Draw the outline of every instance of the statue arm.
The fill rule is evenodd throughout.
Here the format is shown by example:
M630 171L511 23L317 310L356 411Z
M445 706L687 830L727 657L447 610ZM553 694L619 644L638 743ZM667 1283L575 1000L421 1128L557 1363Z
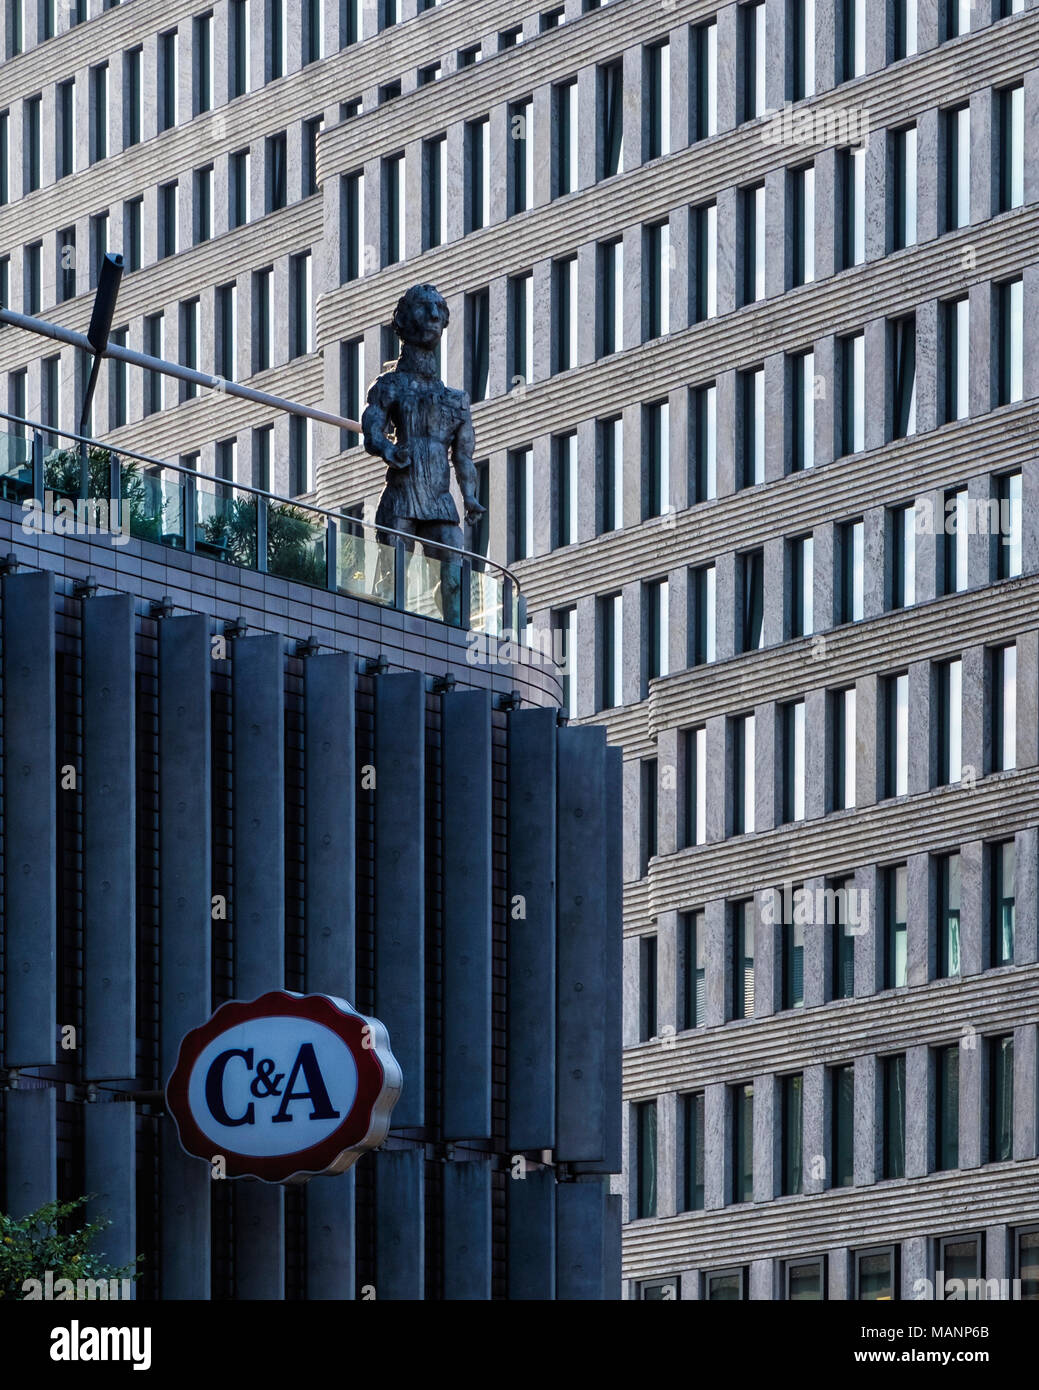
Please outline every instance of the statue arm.
M407 456L407 451L390 440L387 434L389 423L389 402L380 378L372 386L368 394L366 407L361 420L365 448L369 453L381 458L391 467L402 468L409 466L411 460Z
M474 524L485 511L477 499L478 477L473 458L475 450L475 433L472 421L469 395L463 394L462 418L454 437L452 451L454 470L462 495L467 521Z

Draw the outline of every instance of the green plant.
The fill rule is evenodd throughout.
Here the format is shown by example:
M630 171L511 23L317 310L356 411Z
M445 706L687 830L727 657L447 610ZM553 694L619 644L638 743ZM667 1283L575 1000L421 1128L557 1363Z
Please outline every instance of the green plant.
M131 536L159 541L163 533L163 518L166 504L164 498L157 506L149 495L149 487L141 472L141 465L136 459L121 460L121 504L129 508ZM44 459L44 484L46 489L59 496L79 500L81 484L81 455L77 448L70 447L53 451ZM88 496L93 499L109 499L111 490L111 451L97 444L87 447L88 481Z
M70 1201L46 1203L18 1221L0 1212L0 1298L20 1300L24 1297L23 1285L28 1280L43 1280L47 1270L52 1271L54 1280L138 1278L139 1272L134 1265L117 1268L105 1261L104 1253L91 1248L94 1241L111 1224L107 1220L88 1222L74 1229L72 1219L89 1198L83 1196Z
M290 505L267 504L267 555L269 573L324 588L326 580L325 562L323 547L314 543L324 537L324 527L304 510ZM226 503L220 513L204 522L201 527L202 536L207 543L220 549L229 562L247 568L256 568L257 499L250 496L231 499Z

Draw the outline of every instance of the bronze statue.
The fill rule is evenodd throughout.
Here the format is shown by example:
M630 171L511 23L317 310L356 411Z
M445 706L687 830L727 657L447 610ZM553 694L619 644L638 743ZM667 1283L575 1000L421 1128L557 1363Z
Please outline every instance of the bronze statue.
M407 291L397 305L392 322L403 347L394 369L378 377L370 388L361 423L366 450L388 464L386 483L376 514L376 525L416 537L428 558L441 560L441 600L444 620L457 622L460 570L440 546L465 547L457 509L450 491L450 471L452 464L462 495L466 521L473 525L485 511L476 498L477 475L473 460L475 440L468 392L447 388L440 378L435 351L450 318L447 303L432 285L416 285Z

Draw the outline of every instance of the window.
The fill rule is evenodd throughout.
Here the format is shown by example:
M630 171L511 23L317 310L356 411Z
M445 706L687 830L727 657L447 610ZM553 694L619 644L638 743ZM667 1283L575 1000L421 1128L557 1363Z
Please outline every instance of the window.
M851 1186L854 1181L854 1066L849 1064L830 1069L831 1099L831 1187Z
M512 515L512 548L511 561L527 558L534 553L533 460L532 450L528 448L515 451L510 455L510 484Z
M474 403L486 399L488 390L490 355L489 330L490 306L488 289L484 289L466 296L465 306L468 353L466 368L466 387Z
M666 514L670 509L670 425L669 402L663 401L644 407L643 422L645 445L645 493L643 511L643 520Z
M944 399L943 419L945 423L966 418L969 414L969 299L965 296L957 300L944 302L942 306L944 337L944 377L943 381Z
M695 276L693 310L694 322L701 322L717 316L717 257L718 249L717 226L717 205L712 203L695 209L693 216L693 230L695 241Z
M233 282L216 288L216 365L218 375L225 380L236 380L237 326L237 285Z
M894 0L894 9L893 60L899 60L917 53L917 0Z
M509 282L511 325L510 341L511 349L511 365L510 376L512 385L522 382L530 382L533 378L533 317L533 273L513 277Z
M890 514L890 526L892 557L891 582L891 609L897 609L912 606L915 602L915 531L916 513L915 504L894 509Z
M937 972L938 978L950 978L961 974L960 937L961 883L961 865L959 853L953 853L939 858L937 878L938 890Z
M228 482L233 482L237 475L237 438L231 438L216 442L216 475ZM222 500L230 500L232 494L230 489L219 487L216 491L218 497Z
M855 148L838 151L838 184L841 212L841 218L838 236L838 251L841 269L847 269L865 262L866 150Z
M671 120L670 97L670 45L666 41L650 46L646 55L647 115L647 136L645 159L651 160L670 153L670 124Z
M305 0L304 11L306 24L303 57L303 64L308 65L321 59L324 55L324 44L323 39L324 17L323 0Z
M791 593L790 618L790 634L792 638L801 638L811 635L814 629L814 541L812 536L804 536L789 542L789 554Z
M917 130L915 126L891 133L892 213L892 250L901 250L915 245L917 240Z
M997 494L999 502L1000 526L1000 535L997 547L997 578L1002 579L1018 577L1022 574L1022 476L1020 472L1000 475L997 480Z
M57 249L58 261L56 278L58 303L63 302L75 297L77 291L76 232L74 226L57 232ZM6 296L0 296L0 304L6 301Z
M1003 1162L1013 1159L1014 1105L1014 1055L1013 1034L987 1039L988 1091L988 1113L989 1125L987 1162Z
M622 598L619 593L602 599L600 603L601 675L601 708L606 709L617 707L623 703L623 662Z
M739 382L741 405L742 444L741 453L742 468L741 487L749 487L765 482L765 377L763 367L739 373Z
M657 1035L657 937L639 937L638 942L638 1041L646 1042Z
M312 491L311 461L312 457L312 434L313 422L308 418L292 415L289 422L289 453L290 475L289 491L292 496L300 496Z
M469 170L467 231L473 231L488 226L490 222L490 124L487 118L469 123L467 127Z
M782 706L782 742L783 760L782 801L783 821L787 824L805 819L805 704L803 700Z
M839 530L839 566L840 622L862 621L864 614L864 523L860 520L844 523Z
M968 490L964 487L945 494L942 544L942 591L946 594L966 591L968 578L968 550L969 534L968 511Z
M534 190L534 109L532 100L528 99L512 105L509 109L510 140L509 183L509 211L511 215L527 211L533 206Z
M998 92L999 158L998 211L1003 212L1022 206L1024 201L1024 85L1019 84Z
M645 1219L655 1217L657 1209L657 1108L655 1100L635 1104L636 1156L636 1219Z
M447 243L447 207L448 201L447 178L447 137L442 135L425 142L425 171L426 207L424 249L431 249Z
M303 121L302 132L302 197L306 198L315 195L318 191L317 164L317 154L318 138L323 127L323 117L317 116Z
M713 500L717 495L717 391L714 383L694 389L693 393L692 414L692 424L694 451L694 502Z
M230 9L230 87L229 94L231 99L244 95L249 91L250 50L250 29L248 9L249 0L231 0Z
M139 46L124 54L124 144L129 148L142 140L143 115L143 83L142 76L143 48ZM72 83L62 85L72 88ZM59 94L64 89L59 86Z
M42 307L42 275L41 271L42 253L42 242L37 242L24 247L24 312L31 314L38 314Z
M0 206L7 205L10 195L10 120L8 111L1 111L0 116ZM59 136L61 131L61 110L60 103L63 86L57 88L59 104ZM64 142L62 138L59 142L59 166L57 177L63 176L60 166L61 152Z
M804 956L805 934L804 924L793 920L782 922L782 1007L786 1010L804 1007Z
M684 847L706 843L706 793L707 769L706 727L701 727L685 731L683 738L685 759L684 774Z
M669 591L667 578L648 582L645 587L647 634L647 679L651 680L667 676L669 672Z
M684 918L684 956L683 979L684 1000L683 1013L683 1029L689 1029L703 1026L706 1021L706 923L705 914L701 911L686 914Z
M101 265L108 251L109 243L109 216L106 210L90 218L89 225L89 288L97 288Z
M856 690L854 686L831 693L832 745L832 810L837 811L855 808L856 800Z
M574 80L554 88L555 120L555 196L563 196L577 191L579 172L579 157L578 82Z
M645 876L652 858L656 856L658 845L658 768L656 759L647 759L640 764L640 818L641 876Z
M826 1299L826 1258L822 1256L811 1260L788 1261L785 1266L785 1296L789 1301L822 1301Z
M623 288L624 283L623 266L623 241L619 239L598 246L600 293L600 357L622 350L624 333Z
M942 113L945 147L945 222L944 231L948 232L967 226L970 221L970 111L968 104Z
M159 221L158 254L160 259L175 254L178 250L178 186L175 181L159 187Z
M644 237L644 252L646 267L646 318L644 339L648 340L667 335L670 331L669 313L670 305L670 225L666 221L647 228Z
M419 68L417 81L419 87L430 85L440 80L442 73L442 64L438 61Z
M269 369L273 364L274 347L273 340L272 293L273 271L270 267L253 273L253 299L254 351L253 372L258 373Z
M639 1284L639 1297L641 1301L676 1301L679 1297L679 1282L676 1278L657 1281L646 1281Z
M56 30L56 0L44 0L40 7L40 39L45 40L54 38Z
M22 420L26 415L27 381L27 369L23 369L9 374L9 399L8 406L10 413ZM20 439L26 437L23 425L8 421L7 428ZM0 291L4 288L2 283L3 267L0 264ZM6 302L6 296L0 293L0 303Z
M801 471L814 467L815 455L815 352L810 350L794 356L791 360L793 411L791 434L791 471Z
M1015 644L993 650L991 655L992 733L991 772L1009 771L1016 768L1016 699L1017 651Z
M1021 1300L1035 1301L1039 1300L1039 1227L1017 1231L1015 1242L1015 1277L1021 1281Z
M948 785L960 782L962 773L962 660L956 659L942 664L938 670L938 785Z
M705 1200L705 1116L704 1093L683 1095L680 1099L682 1109L683 1173L682 1211L704 1210Z
M601 525L600 530L604 533L619 529L623 526L623 419L619 416L599 422L598 431L600 466Z
M578 540L578 474L577 433L570 433L554 439L555 467L556 532L555 543L557 547L572 545Z
M290 309L291 321L290 344L290 358L307 355L313 351L312 280L312 254L308 251L290 258Z
M717 22L713 20L696 26L693 32L693 56L695 65L694 95L695 99L694 140L708 139L718 132L717 104L718 84L718 35Z
M832 980L831 999L854 998L854 936L851 928L861 929L863 925L863 897L856 890L854 877L834 881L830 887L831 896L827 904L827 914L831 931L832 955Z
M791 172L791 198L793 218L793 247L792 286L796 287L810 283L815 279L815 174L814 164Z
M578 329L577 298L577 282L578 260L576 256L553 263L554 338L554 372L562 372L577 366L577 333Z
M107 157L108 149L108 66L106 62L90 70L91 91L91 163L95 163Z
M733 933L733 1000L732 1015L734 1019L749 1018L754 1016L754 1001L755 931L756 913L753 899L736 905L732 909Z
M143 414L147 416L161 411L164 407L164 398L165 394L163 373L157 371L147 371L144 376L144 407ZM164 356L164 318L162 312L146 317L144 321L144 337L145 351L148 355L160 358Z
M24 51L24 0L9 0L8 9L7 56L12 57L19 55Z
M250 152L246 149L230 155L229 162L230 187L229 208L229 226L231 230L247 224L250 218Z
M898 439L913 435L916 431L916 349L915 314L890 322L892 386L892 439Z
M840 443L841 453L846 455L862 451L865 447L865 334L859 333L839 341L840 359L841 393Z
M180 304L180 365L196 371L199 369L200 343L200 303L197 298ZM180 381L180 400L185 401L198 396L198 384L188 381Z
M365 273L364 250L364 176L361 171L345 176L342 181L342 257L341 276L344 283L357 279Z
M710 1301L736 1301L744 1299L746 1279L744 1267L713 1272L705 1274L705 1300Z
M399 7L400 0L378 0L379 26L380 31L393 26L400 21Z
M458 58L458 66L463 69L478 64L482 58L482 51L480 43L459 51Z
M195 223L195 244L209 240L212 235L212 216L213 182L214 173L213 165L195 172L195 205L194 209Z
M265 144L266 181L267 201L266 211L269 213L283 209L287 204L287 146L285 132L267 137Z
M884 794L887 798L906 795L908 791L909 680L907 672L886 678L884 682L884 723L885 741Z
M754 1090L753 1085L738 1085L730 1088L730 1101L732 1109L732 1203L753 1201L753 1100Z
M158 69L159 82L158 101L158 134L175 126L178 118L177 105L178 69L177 46L177 31L173 30L159 36Z
M903 1178L905 1174L906 1082L906 1057L904 1053L880 1058L881 1112L882 1118L881 1141L881 1173L884 1180Z
M691 665L697 666L713 662L716 658L716 573L714 565L697 568L691 572L690 581L692 614L691 619Z
M61 403L62 373L61 354L44 359L42 364L41 405L43 423L53 429L61 428L62 420Z
M766 6L763 0L759 2L743 5L738 12L740 20L740 59L739 74L742 85L742 121L750 120L763 114L765 107L766 35Z
M1019 278L998 286L999 352L998 383L998 405L1005 405L1021 401L1023 397L1023 280Z
M517 26L509 30L503 31L499 36L499 51L505 50L518 46L523 40L522 26Z
M269 59L268 80L277 80L286 74L286 23L285 0L267 0L267 32Z
M576 710L577 690L577 611L575 605L565 609L559 610L553 615L554 627L559 643L559 665L562 675L562 705L564 709L572 712Z
M884 989L899 988L907 985L907 904L908 892L907 869L905 865L899 865L883 870L883 897L885 938L884 945Z
M599 68L600 127L602 132L602 140L600 164L602 178L608 178L620 172L623 161L624 94L623 64L620 59Z
M815 0L791 0L790 15L792 34L792 60L790 68L790 100L796 101L815 95Z
M947 0L944 7L945 11L944 40L968 34L970 30L970 0Z
M742 292L741 303L745 305L765 299L765 253L766 235L765 212L765 185L761 184L741 191L743 231L742 252Z
M991 886L991 935L990 962L993 967L1012 964L1014 960L1015 924L1016 903L1015 896L1016 854L1015 842L1011 840L990 846Z
M41 97L35 96L24 101L24 153L25 189L27 193L39 189L41 182Z
M959 1167L959 1044L937 1049L935 1056L935 1166L937 1172Z
M798 1073L781 1077L782 1178L781 1183L781 1196L797 1195L803 1193L803 1074Z
M364 341L362 337L341 343L341 413L348 419L359 420L363 405L363 371ZM340 448L345 451L360 443L360 436L353 431L341 431Z
M255 485L263 490L270 490L273 431L273 425L268 425L254 430L254 467Z
M897 1299L897 1247L889 1246L880 1248L854 1252L855 1284L855 1299L861 1301L880 1301ZM864 6L865 0L858 0Z
M738 557L738 568L742 591L742 612L741 651L746 652L761 649L764 645L763 610L764 578L764 562L763 551L759 549Z
M195 17L193 22L194 34L195 68L195 106L194 111L196 115L207 112L211 109L213 102L213 16L212 13Z

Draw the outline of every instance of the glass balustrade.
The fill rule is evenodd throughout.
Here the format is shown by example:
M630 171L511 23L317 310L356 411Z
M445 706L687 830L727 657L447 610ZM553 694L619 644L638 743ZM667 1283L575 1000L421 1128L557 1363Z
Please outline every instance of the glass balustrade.
M0 499L19 502L32 495L32 447L30 439L12 432L0 432Z

